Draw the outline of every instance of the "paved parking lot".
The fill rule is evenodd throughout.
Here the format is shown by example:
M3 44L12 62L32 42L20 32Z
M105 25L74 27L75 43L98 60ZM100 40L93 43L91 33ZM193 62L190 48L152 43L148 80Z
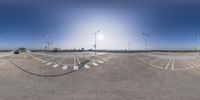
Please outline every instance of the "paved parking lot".
M0 96L2 100L56 100L54 99L61 100L197 100L199 99L200 87L199 88L200 80L200 58L194 53L189 54L173 53L118 53L103 53L93 58L93 54L77 53L50 54L42 53L29 53L10 55L9 53L0 58Z
M135 57L141 61L141 62L146 63L153 67L167 70L185 70L198 67L200 66L200 59L198 55L194 53L195 54L193 54L187 55L189 54L183 55L184 54L180 55L179 53L174 54L176 53L170 53L172 54L166 53L167 54L163 53L162 55L158 54L146 53L141 53L137 54L134 54Z

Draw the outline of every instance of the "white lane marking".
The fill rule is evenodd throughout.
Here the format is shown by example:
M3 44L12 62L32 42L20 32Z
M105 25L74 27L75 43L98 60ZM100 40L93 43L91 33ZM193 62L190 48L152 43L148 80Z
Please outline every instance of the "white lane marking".
M109 60L104 59L102 60L107 62Z
M80 66L80 62L78 56L77 59L78 63Z
M173 57L171 69L172 71L174 68L174 59Z
M61 68L64 70L68 69L68 66L66 65Z
M48 65L53 64L50 62L48 63L45 64Z
M64 57L61 58L54 63L58 63L64 59Z
M100 60L97 62L101 63L105 63L103 61Z
M74 66L76 66L76 59L74 55Z
M61 64L66 58L64 58L57 64Z
M84 69L85 68L87 69L91 67L87 65L84 65Z
M194 63L188 59L185 61L188 61L190 64L195 66L196 67L200 66Z
M91 63L95 66L98 66L98 64L96 63Z
M58 64L56 64L52 66L55 68L58 67Z
M150 64L156 63L157 62L161 60L159 59L155 58L157 59L155 59L151 61L150 60Z
M183 62L184 60L184 64L185 63L192 68L194 68L194 66L192 66L189 62L184 59Z
M73 66L73 70L78 70L80 68L77 66Z
M156 68L163 69L164 69L164 68L156 66L157 65L149 64L152 66Z
M172 57L171 57L168 62L166 66L165 67L166 70L169 66L172 59Z

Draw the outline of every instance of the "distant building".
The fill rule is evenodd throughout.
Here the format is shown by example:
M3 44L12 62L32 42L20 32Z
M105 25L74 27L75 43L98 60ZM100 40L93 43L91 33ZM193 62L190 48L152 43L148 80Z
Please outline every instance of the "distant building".
M83 51L84 51L84 48L80 49Z
M21 47L23 48L19 48L18 51L21 52L26 52L27 50L28 49Z
M59 48L53 48L53 52L60 52L62 50Z

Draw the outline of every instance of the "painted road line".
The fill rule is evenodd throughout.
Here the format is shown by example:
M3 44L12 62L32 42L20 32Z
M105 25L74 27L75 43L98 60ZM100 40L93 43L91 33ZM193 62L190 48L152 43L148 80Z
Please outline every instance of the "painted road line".
M94 62L93 61L92 65L97 66L98 66L98 64Z
M61 64L66 58L64 58L57 64Z
M77 61L80 66L80 62L77 56Z
M103 61L100 60L97 62L101 63L105 63Z
M156 63L157 62L161 60L159 59L155 58L157 59L155 59L151 61L150 60L150 64Z
M174 68L174 59L173 57L171 69L172 71Z
M87 69L91 67L87 65L84 65L84 69L85 68Z
M157 65L149 64L152 66L156 68L163 69L164 69L164 68L156 66Z
M80 68L77 66L73 66L73 70L78 70Z
M74 55L74 66L76 66L76 59Z
M194 67L198 67L200 66L192 62L188 59L185 61L188 61L190 64L196 66Z
M64 57L61 58L54 63L58 63L64 59Z
M102 60L107 62L109 60L104 59Z
M48 63L45 64L47 65L51 65L53 63L50 62Z
M184 60L184 64L185 63L192 68L194 68L194 66L192 66L189 62L184 59L183 62Z
M76 65L76 59L74 55L74 63L73 70L78 70L79 67Z
M68 66L66 65L61 68L64 70L68 69Z
M172 59L172 57L171 57L168 62L166 66L165 67L166 70L169 66Z
M56 64L52 66L55 68L58 67L58 64Z

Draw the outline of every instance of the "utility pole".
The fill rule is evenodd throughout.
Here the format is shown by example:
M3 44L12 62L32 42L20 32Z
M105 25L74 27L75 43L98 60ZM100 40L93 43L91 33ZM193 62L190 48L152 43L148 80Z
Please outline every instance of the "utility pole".
M95 42L94 46L95 50L95 57L96 55L97 42L96 37L98 32L101 32L99 30L91 34L94 35L95 35Z
M149 36L151 35L144 33L141 34L144 35L145 39L145 48L146 52L148 49L148 44L147 37L151 37Z

